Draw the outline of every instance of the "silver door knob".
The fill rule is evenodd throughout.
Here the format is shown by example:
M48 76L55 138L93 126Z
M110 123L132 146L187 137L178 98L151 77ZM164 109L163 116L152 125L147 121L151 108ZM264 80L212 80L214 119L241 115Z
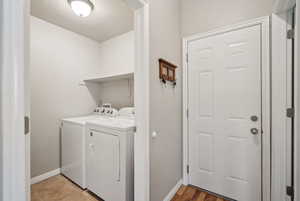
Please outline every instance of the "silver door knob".
M250 130L253 135L257 135L258 133L258 129L256 128L251 128L251 130Z
M251 120L254 122L258 121L258 116L254 115L252 117L251 115Z

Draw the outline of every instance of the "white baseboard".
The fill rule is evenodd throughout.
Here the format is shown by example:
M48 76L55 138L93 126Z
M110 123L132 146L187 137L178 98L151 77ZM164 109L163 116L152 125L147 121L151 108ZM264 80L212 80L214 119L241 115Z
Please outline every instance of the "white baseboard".
M171 200L175 195L176 193L183 183L183 181L181 178L176 185L175 185L164 199L163 201L171 201Z
M53 170L44 174L31 178L31 184L35 184L47 179L53 176L57 175L61 173L61 169L59 168L60 169Z

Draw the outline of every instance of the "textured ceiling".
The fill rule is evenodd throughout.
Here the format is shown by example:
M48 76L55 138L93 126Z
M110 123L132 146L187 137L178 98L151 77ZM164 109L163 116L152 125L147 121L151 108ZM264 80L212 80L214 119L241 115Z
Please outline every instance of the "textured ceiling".
M95 6L93 11L89 17L83 18L75 15L68 4L67 0L31 0L31 14L36 17L40 18L53 24L55 24L69 30L88 37L99 42L104 41L113 37L129 31L133 29L133 12L127 6L123 0L91 0Z

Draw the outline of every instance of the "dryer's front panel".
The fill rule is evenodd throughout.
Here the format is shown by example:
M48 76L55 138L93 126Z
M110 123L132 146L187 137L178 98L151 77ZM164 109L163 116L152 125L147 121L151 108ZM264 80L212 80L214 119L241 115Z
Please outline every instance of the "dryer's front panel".
M120 140L119 136L111 134L94 131L89 131L87 138L87 181L88 189L97 195L101 198L107 201L119 201L125 199L122 195L121 182L121 157L120 151L121 149Z

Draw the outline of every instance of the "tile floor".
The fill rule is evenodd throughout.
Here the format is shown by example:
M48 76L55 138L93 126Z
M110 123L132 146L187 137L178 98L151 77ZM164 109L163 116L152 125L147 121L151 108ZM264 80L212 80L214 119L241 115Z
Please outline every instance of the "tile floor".
M71 182L63 176L61 175L57 175L39 183L35 184L32 185L31 194L31 201L101 201L101 200L94 197L87 192L83 190L76 185Z

